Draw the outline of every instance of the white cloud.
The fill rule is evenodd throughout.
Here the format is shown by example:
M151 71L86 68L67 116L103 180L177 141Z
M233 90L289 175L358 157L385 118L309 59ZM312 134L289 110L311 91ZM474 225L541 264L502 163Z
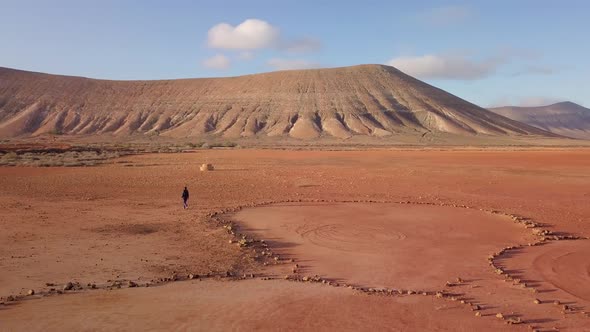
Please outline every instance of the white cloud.
M274 58L267 61L267 64L277 70L305 69L316 68L321 67L318 63L306 60L300 59L288 59Z
M393 66L409 75L424 79L441 79L464 80L474 80L483 78L493 74L500 65L506 62L506 59L499 57L495 57L482 60L473 60L461 55L424 55L422 56L403 56L394 58L387 62L387 64Z
M297 39L283 43L282 48L288 52L295 53L302 53L311 52L319 50L322 46L321 42L317 39L307 37L309 38L303 38Z
M234 27L227 23L219 23L208 30L208 46L211 48L231 50L240 50L245 52L239 54L238 58L245 60L251 59L253 55L251 51L259 49L272 49L294 53L300 53L316 51L321 48L321 42L314 38L309 37L290 39L281 36L280 29L263 20L255 19L248 19Z
M473 12L470 8L462 6L446 6L444 7L432 8L418 15L418 19L431 25L440 26L446 26L462 22L472 17L473 16Z
M553 68L547 66L535 65L529 65L523 69L514 73L513 76L534 75L551 75L557 72L557 70Z
M558 68L551 67L538 64L539 54L533 50L512 48L502 48L485 58L478 58L472 57L470 52L458 52L438 54L430 54L414 56L402 56L396 57L386 62L386 64L393 66L410 75L423 79L471 80L476 80L488 77L505 68L508 69L502 73L507 76L536 75L551 75L558 72Z
M247 51L243 51L238 54L237 58L240 60L248 61L254 59L254 53L252 52Z
M247 50L251 50L272 47L276 45L279 39L280 34L279 29L265 21L256 19L248 19L234 27L226 23L221 23L214 26L208 31L208 45L213 48L226 49Z
M204 60L202 64L206 67L212 69L224 70L229 68L231 64L231 63L230 59L226 56L222 54L218 54L216 55L211 57Z

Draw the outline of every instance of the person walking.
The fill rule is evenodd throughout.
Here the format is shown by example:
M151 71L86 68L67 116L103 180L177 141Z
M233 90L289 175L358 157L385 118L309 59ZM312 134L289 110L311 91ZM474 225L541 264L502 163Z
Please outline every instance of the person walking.
M182 195L184 209L187 209L188 207L189 192L186 186L185 185Z

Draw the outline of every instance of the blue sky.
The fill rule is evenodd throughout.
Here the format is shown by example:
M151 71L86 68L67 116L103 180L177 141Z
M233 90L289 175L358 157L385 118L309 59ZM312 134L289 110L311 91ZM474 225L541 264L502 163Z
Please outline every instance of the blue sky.
M589 22L590 1L515 0L454 2L440 1L290 1L197 1L103 0L99 1L65 0L42 1L20 0L0 0L0 66L51 73L113 79L151 79L230 76L284 69L344 66L367 63L388 64L470 101L485 106L509 104L533 106L567 99L590 107L590 62Z

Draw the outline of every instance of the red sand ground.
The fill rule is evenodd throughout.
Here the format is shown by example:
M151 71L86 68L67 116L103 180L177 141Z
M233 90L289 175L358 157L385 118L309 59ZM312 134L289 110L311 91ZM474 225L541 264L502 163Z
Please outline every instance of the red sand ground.
M590 241L561 241L547 244L539 247L525 248L515 255L499 260L500 264L506 267L512 274L533 285L540 290L539 298L551 303L553 298L558 297L565 303L569 303L590 311Z
M455 331L498 330L506 326L500 322L473 318L473 314L454 302L441 302L432 297L414 296L399 297L371 296L351 290L318 285L281 281L248 280L231 282L195 281L181 282L160 287L131 289L112 291L101 290L79 294L48 298L41 301L30 301L6 310L5 316L10 315L4 327L9 330L43 331L86 330L133 330L218 331L238 330L242 331L263 330L293 331L298 330L344 330L348 331L371 330L405 331L410 330L433 331L451 330Z
M531 242L531 231L505 217L478 210L494 210L528 217L552 231L590 237L590 150L550 151L314 151L214 150L186 154L127 156L128 164L118 163L91 168L0 168L0 183L0 294L5 304L0 307L0 324L10 330L147 329L288 329L491 330L533 328L584 331L590 325L587 288L589 240L551 241L546 245L510 250L494 260L497 265L538 289L538 293L495 274L486 257L506 246ZM285 261L265 268L254 259L254 251L227 244L232 237L206 217L207 213L258 202L279 202L293 199L343 201L405 201L434 204L334 204L270 205L241 210L234 217L245 233L267 237L273 250L301 264L301 275L315 274L361 286L442 290L455 294L456 301L420 295L400 296L369 295L342 287L279 280L211 281L184 281L157 287L114 290L81 290L72 295L35 295L12 303L5 298L34 288L38 294L69 281L107 285L114 279L134 280L141 284L174 274L192 273L282 275L295 264ZM191 191L190 210L181 210L180 193L186 183ZM520 317L525 325L505 325L494 316L501 311L507 317ZM483 316L478 318L461 300L480 305ZM466 282L449 288L444 281L459 276ZM198 172L200 163L213 163L217 171ZM551 303L556 300L571 307L566 310Z
M299 204L277 205L243 210L233 217L244 229L245 233L254 233L256 238L266 239L273 251L281 256L299 258L300 272L306 275L318 275L365 287L390 287L408 290L423 290L434 291L444 288L447 281L452 281L459 277L466 280L480 279L489 272L486 256L495 251L528 238L532 241L531 232L503 217L471 209L422 205L388 204L337 203L333 204Z

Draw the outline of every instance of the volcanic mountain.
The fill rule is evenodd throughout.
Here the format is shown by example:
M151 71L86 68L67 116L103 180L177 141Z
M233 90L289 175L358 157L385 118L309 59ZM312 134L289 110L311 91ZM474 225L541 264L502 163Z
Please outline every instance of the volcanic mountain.
M590 109L571 102L561 102L550 105L537 107L515 107L509 106L505 107L491 108L491 111L514 120L522 122L550 132L564 136L582 139L590 140Z
M145 135L178 138L192 137L257 138L279 137L300 139L331 138L344 139L356 136L384 137L409 136L420 137L427 134L444 133L462 136L553 136L548 132L498 115L409 76L390 66L376 65L361 65L350 67L323 69L282 71L234 77L143 81L114 81L55 75L0 68L0 137L29 137L51 132L66 135L92 135L97 134L113 136Z

